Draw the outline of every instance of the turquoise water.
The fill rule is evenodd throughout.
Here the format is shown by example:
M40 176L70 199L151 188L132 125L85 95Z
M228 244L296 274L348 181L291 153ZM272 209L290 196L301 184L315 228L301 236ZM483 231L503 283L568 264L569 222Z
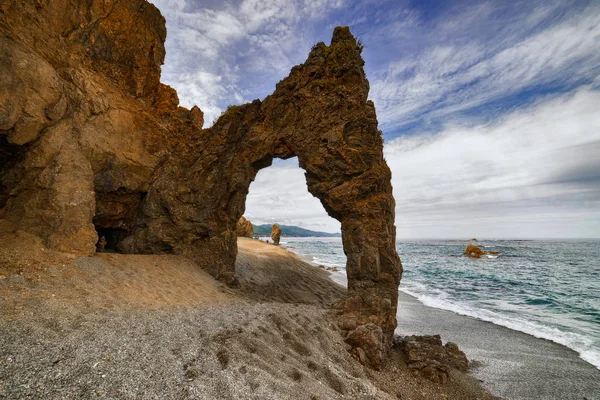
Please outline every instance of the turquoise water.
M470 242L449 240L398 241L397 246L404 268L404 275L399 289L417 298L426 305L474 317L562 344L578 352L581 358L600 369L600 240L545 241L541 240L483 240L475 243L484 250L502 252L499 256L491 258L470 259L461 254ZM340 238L282 238L282 244L316 264L340 267L343 273L346 261Z

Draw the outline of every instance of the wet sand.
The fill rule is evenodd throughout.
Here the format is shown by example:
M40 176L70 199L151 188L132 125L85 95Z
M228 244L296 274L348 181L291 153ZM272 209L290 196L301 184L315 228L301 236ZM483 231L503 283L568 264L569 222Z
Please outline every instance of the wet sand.
M426 306L413 296L400 292L398 311L399 326L395 332L399 335L417 335L440 334L443 340L457 343L471 361L475 361L476 366L471 373L482 381L483 386L493 393L506 399L600 399L600 370L579 358L578 353L562 345L474 318ZM340 273L332 273L332 279L341 284L346 286L346 277Z
M578 353L562 345L467 316L458 315L453 312L427 307L410 295L400 292L399 309L399 325L397 332L401 334L415 334L440 333L445 340L454 341L467 355L469 359L478 361L481 365L473 371L474 375L483 381L484 386L494 393L507 399L600 399L600 370L579 358Z

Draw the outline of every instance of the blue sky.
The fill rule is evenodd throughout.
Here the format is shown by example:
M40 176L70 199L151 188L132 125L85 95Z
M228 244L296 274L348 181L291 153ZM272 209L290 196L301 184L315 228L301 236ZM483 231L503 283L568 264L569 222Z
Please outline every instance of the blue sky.
M182 106L198 105L204 112L209 125L229 104L238 104L267 96L294 65L303 63L314 42L329 42L334 26L347 24L364 44L365 69L371 84L370 98L375 102L380 126L384 133L386 158L392 170L399 237L600 237L600 19L600 1L356 1L334 0L300 1L266 0L221 1L161 0L154 1L167 20L167 52L162 81L177 88ZM246 216L255 222L291 223L314 229L336 231L340 224L327 216L319 202L307 193L302 172L293 161L279 162L259 173L248 197Z

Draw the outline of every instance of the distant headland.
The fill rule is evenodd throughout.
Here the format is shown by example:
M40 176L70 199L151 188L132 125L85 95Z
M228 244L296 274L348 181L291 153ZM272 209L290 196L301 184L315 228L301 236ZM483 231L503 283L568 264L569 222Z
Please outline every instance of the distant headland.
M341 237L341 233L331 233L311 230L291 225L280 225L278 224L282 231L283 236L294 237ZM256 225L252 224L253 230L255 236L268 236L271 234L272 224L266 224Z

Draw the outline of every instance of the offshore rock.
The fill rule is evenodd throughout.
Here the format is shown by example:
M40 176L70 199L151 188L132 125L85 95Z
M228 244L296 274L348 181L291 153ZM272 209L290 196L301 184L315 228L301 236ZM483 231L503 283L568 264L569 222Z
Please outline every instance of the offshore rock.
M502 254L499 252L489 251L483 251L478 247L472 244L469 244L463 254L469 256L467 257L476 258L481 258L482 255L495 255Z
M472 258L480 258L482 254L487 254L478 247L473 244L469 244L463 254L468 256Z
M253 228L252 223L242 216L238 221L236 225L236 230L238 238L239 237L253 237Z
M280 239L282 232L281 228L278 225L274 224L272 226L271 236L270 234L272 240L275 245L279 245Z
M211 128L203 129L202 110L179 108L176 91L160 82L160 67L164 59L165 22L159 11L145 0L78 0L28 1L6 0L0 4L0 234L21 230L39 236L47 247L93 255L99 238L104 237L106 250L134 253L174 253L187 255L218 279L235 286L236 224L243 214L249 187L260 169L270 166L274 158L298 157L300 167L304 169L309 192L319 199L328 214L341 222L343 246L347 256L348 296L340 306L340 322L354 350L368 355L383 349L383 358L371 357L373 365L383 362L395 329L398 286L402 269L395 247L394 201L374 105L368 99L369 85L363 69L362 49L346 26L336 28L329 46L319 42L312 49L305 63L292 69L289 76L278 83L272 96L228 109ZM364 336L362 325L378 325L383 335Z

